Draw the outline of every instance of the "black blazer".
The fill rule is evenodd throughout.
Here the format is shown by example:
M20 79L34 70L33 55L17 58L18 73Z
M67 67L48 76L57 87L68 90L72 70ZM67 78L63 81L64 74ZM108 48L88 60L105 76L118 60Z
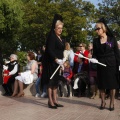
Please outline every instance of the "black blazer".
M120 65L120 54L118 49L117 40L116 42L115 38L111 37L109 37L109 35L107 40L105 49L104 50L102 46L101 48L100 38L95 38L93 41L93 58L95 58L100 62L106 64L108 66L113 66Z
M46 44L46 48L44 57L46 57L45 61L46 60L48 60L48 62L55 62L55 60L56 58L61 59L63 59L63 53L65 46L65 42L63 39L62 41L54 34L52 34L52 36L51 34L47 40Z

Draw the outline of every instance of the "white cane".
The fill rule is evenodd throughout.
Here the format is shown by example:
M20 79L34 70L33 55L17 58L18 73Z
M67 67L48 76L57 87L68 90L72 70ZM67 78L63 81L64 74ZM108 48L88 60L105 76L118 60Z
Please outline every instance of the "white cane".
M59 65L51 76L50 79L52 79L58 70L61 66L62 65ZM65 60L66 62L66 58L62 58Z
M102 63L98 62L97 64L99 64L106 67L106 65ZM84 56L81 58L84 58L88 60L89 60L91 59ZM78 55L78 54L75 53L75 55L79 56Z
M60 65L59 65L50 78L51 80L56 73L60 67Z

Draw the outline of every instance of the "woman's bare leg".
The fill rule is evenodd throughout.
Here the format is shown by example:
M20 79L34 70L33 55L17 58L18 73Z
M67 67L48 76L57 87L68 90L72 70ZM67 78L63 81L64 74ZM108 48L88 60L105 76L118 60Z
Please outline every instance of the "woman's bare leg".
M15 80L14 86L14 90L12 96L13 97L17 95L18 91L18 80Z
M18 82L20 90L18 96L19 97L24 96L23 87L23 82L19 81Z

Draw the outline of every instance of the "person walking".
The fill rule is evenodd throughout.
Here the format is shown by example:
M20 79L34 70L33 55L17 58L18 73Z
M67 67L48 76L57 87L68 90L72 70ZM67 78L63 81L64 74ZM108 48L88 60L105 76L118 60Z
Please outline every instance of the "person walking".
M96 24L95 26L95 30L98 36L98 38L95 38L93 41L93 57L90 61L93 63L97 63L98 61L104 64L106 64L106 67L99 65L97 65L97 71L98 87L100 91L101 99L101 104L100 108L101 110L105 109L106 102L105 101L105 90L108 89L110 90L110 99L109 110L112 111L114 110L114 105L115 93L115 89L119 88L118 87L118 81L117 77L118 71L118 67L120 63L120 57L118 48L117 43L117 42L106 24L104 19L100 19Z

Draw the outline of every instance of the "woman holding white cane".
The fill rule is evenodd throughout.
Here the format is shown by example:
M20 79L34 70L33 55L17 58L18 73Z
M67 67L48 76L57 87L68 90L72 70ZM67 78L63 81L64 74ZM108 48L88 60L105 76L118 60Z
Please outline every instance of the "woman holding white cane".
M54 17L52 27L46 42L46 48L43 60L43 69L42 78L41 78L44 85L45 83L48 87L48 107L53 109L57 109L57 107L63 107L63 105L59 104L58 105L57 96L57 91L59 80L59 69L55 72L59 65L62 65L64 61L62 60L63 58L63 53L65 46L65 41L61 39L60 35L61 35L63 27L62 16L61 16L57 14Z
M97 69L98 85L99 91L100 89L101 100L101 104L100 108L101 110L105 109L106 102L105 101L105 90L108 89L110 90L110 99L109 110L112 111L114 110L114 105L115 89L119 88L118 87L117 74L117 70L118 66L120 63L120 57L118 49L117 42L109 29L106 24L104 19L102 18L96 23L95 28L96 33L98 34L98 38L95 38L93 42L93 59L90 60L91 62L96 63L99 61L100 62L106 64L106 67L102 66L98 64ZM94 59L95 58L97 59Z

